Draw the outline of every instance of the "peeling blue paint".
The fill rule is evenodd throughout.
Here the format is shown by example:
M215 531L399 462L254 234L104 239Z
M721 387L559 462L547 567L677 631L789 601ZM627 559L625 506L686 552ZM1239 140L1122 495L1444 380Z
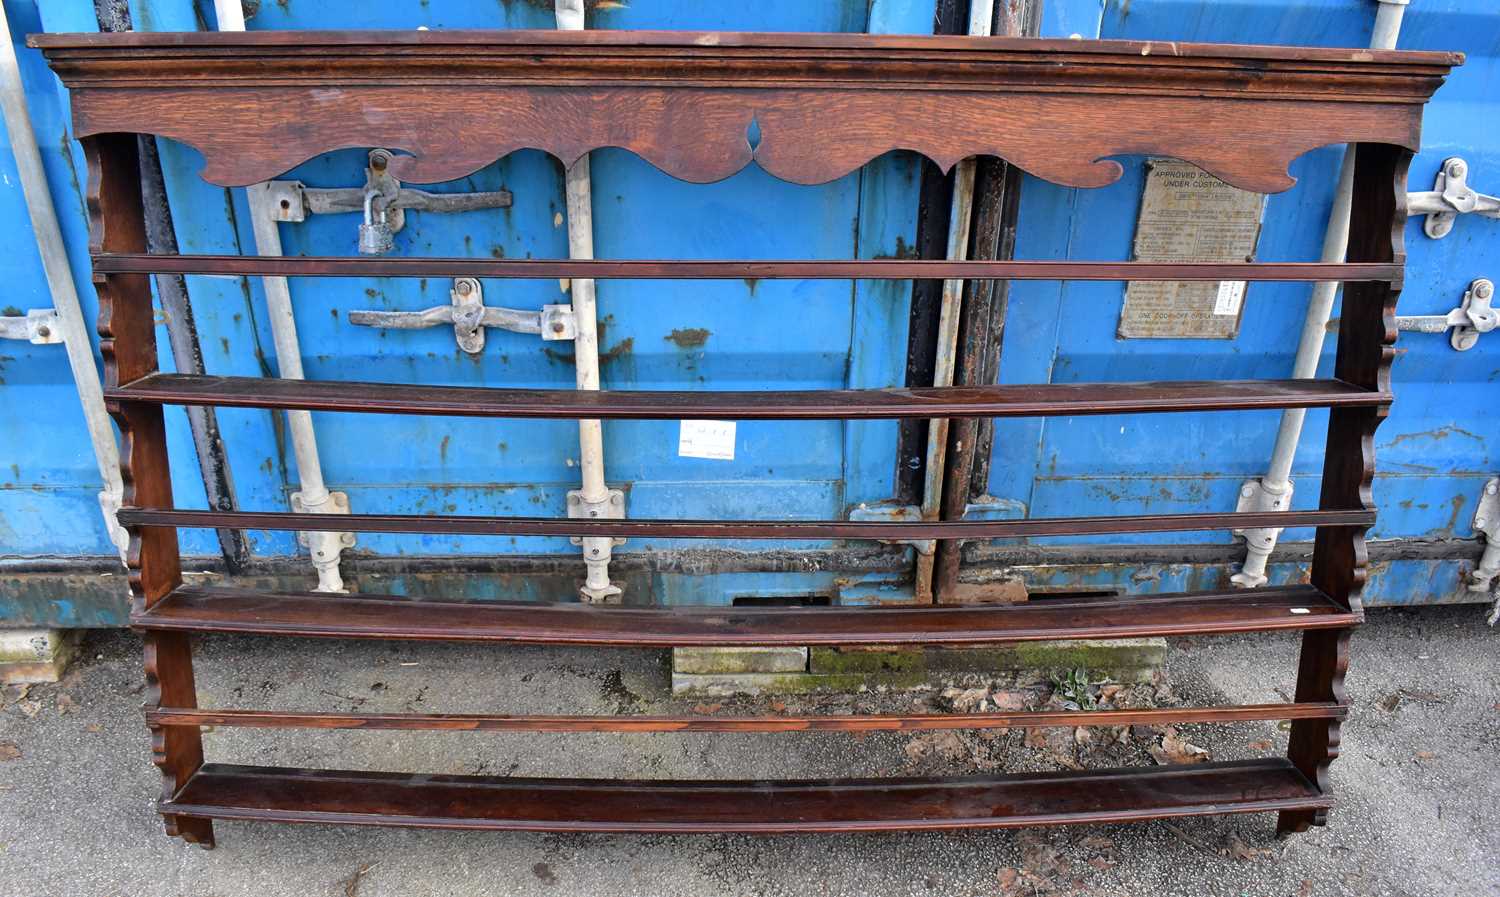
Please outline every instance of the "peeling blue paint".
M1007 508L1026 508L1032 516L1170 513L1232 509L1240 481L1265 473L1279 414L1259 413L1115 416L998 422L988 491ZM1292 284L1251 284L1238 340L1120 340L1116 336L1124 285L1112 283L1013 283L1000 374L1006 383L1285 377L1290 369L1309 286ZM1408 333L1401 335L1393 379L1398 401L1377 436L1378 475L1373 488L1380 516L1371 536L1386 539L1469 538L1474 504L1485 479L1500 472L1500 419L1489 413L1500 368L1500 339L1457 353L1443 336ZM1375 8L1366 0L1269 0L1259 3L1216 3L1197 0L1049 0L1044 6L1044 33L1059 36L1354 46L1367 45ZM1462 153L1479 179L1500 180L1500 147L1479 137L1472 124L1497 115L1495 33L1500 15L1490 0L1440 0L1408 7L1400 48L1464 50L1469 61L1452 75L1425 114L1423 149L1411 170L1411 190L1428 189L1443 158ZM1123 180L1099 191L1068 190L1028 179L1023 188L1017 258L1128 259L1142 186L1142 159L1126 159ZM1456 305L1470 279L1500 271L1500 227L1471 217L1443 241L1428 240L1415 220L1407 229L1408 267L1402 314L1445 313ZM1261 260L1316 261L1341 152L1325 148L1301 157L1290 167L1298 186L1269 198L1258 255ZM1440 589L1405 561L1370 582L1368 603L1436 602L1452 592L1449 578ZM1316 508L1327 413L1309 412L1294 471L1298 509ZM1225 543L1226 532L1047 539L1043 544ZM1330 376L1334 351L1330 339L1318 376ZM1195 586L1185 575L1161 580L1163 588ZM1284 540L1307 538L1307 531L1287 531Z
M898 282L601 282L605 385L646 388L862 388L902 382L910 285ZM828 258L897 256L914 242L917 160L896 152L837 182L812 189L778 183L754 167L718 185L680 185L628 153L609 149L594 155L597 242L601 256L642 257ZM987 500L972 516L1122 514L1231 508L1239 480L1261 473L1274 436L1275 413L999 420ZM742 422L734 462L677 458L675 422L607 423L608 473L638 517L838 518L853 504L890 499L896 427L892 422ZM576 487L576 430L573 423L317 414L326 478L361 511L562 516L566 490ZM1002 383L1280 376L1289 370L1307 287L1289 284L1252 285L1239 341L1117 341L1120 284L1016 282L1011 291ZM1379 432L1378 539L1467 538L1479 486L1500 469L1496 417L1486 414L1500 370L1500 337L1458 354L1440 336L1405 334L1396 371L1397 406ZM97 506L98 480L65 360L57 346L6 345L0 457L9 473L0 493L0 557L112 554ZM436 281L293 281L293 294L310 378L555 387L573 382L566 346L494 331L477 359L457 350L450 331L382 332L347 324L353 308L414 309L446 302L447 284ZM1042 9L1046 35L1354 45L1365 43L1374 8L1367 0L1268 0L1259 4L1177 0L1047 0ZM1481 190L1500 182L1500 147L1476 139L1473 122L1495 118L1497 14L1490 0L1427 0L1408 9L1401 46L1470 53L1426 115L1424 150L1412 168L1412 188L1425 189L1443 158L1463 153ZM515 206L496 212L410 216L397 242L399 253L517 258L565 256L561 166L541 153L521 152L438 190L512 190ZM590 12L590 27L927 32L932 0L854 0L832 3L768 0L757 4L640 3ZM1023 192L1018 258L1127 258L1142 181L1140 160L1127 160L1125 179L1104 191L1075 191L1028 179ZM550 3L435 0L421 4L260 3L250 28L552 28ZM210 373L258 376L276 371L259 283L196 277L188 282ZM21 49L23 77L87 316L93 315L76 144L67 140L67 101L36 53ZM1409 273L1402 313L1446 313L1472 278L1500 271L1500 228L1465 218L1443 242L1408 228ZM248 252L253 245L244 194L201 184L195 151L163 141L162 160L183 252ZM650 587L667 603L725 603L738 594L842 594L846 601L879 602L903 594L889 573L840 580L821 572L651 576ZM219 418L243 508L283 509L298 477L278 418L263 411L222 409ZM1315 259L1339 154L1324 148L1293 163L1299 186L1268 201L1261 259ZM1398 561L1376 566L1366 593L1369 603L1417 603L1459 599L1460 562ZM362 535L358 551L387 555L577 552L566 540ZM1211 567L1123 566L1087 572L1059 567L1044 584L1172 590L1216 586L1224 571ZM0 598L0 621L36 619L63 625L119 625L123 605L60 596L43 603ZM94 30L92 0L8 1L15 32ZM357 215L336 215L281 228L287 253L352 253ZM25 308L51 305L34 251L20 247L0 260L10 303ZM204 0L132 0L137 28L194 29L213 18ZM184 413L167 412L178 504L201 508L204 499ZM309 162L288 175L317 187L361 184L364 153L351 149ZM1312 412L1297 463L1297 508L1315 507L1326 413ZM567 299L556 282L487 281L486 301L524 309ZM11 158L0 150L0 221L26 220ZM474 597L545 597L541 585L513 577L467 585ZM298 553L291 533L250 533L258 556ZM216 554L211 532L183 531L186 554ZM623 552L695 547L690 540L630 540ZM1225 542L1226 534L1162 534L1147 540ZM674 331L712 333L705 346L662 339Z

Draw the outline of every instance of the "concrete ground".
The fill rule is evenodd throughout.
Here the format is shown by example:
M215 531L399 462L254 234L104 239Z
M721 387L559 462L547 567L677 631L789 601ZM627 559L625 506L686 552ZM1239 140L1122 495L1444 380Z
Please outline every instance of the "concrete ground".
M209 852L166 837L151 805L159 785L138 711L142 692L139 640L126 632L99 632L86 638L73 672L60 684L6 691L0 717L0 896L143 897L147 895L345 897L468 895L880 895L1155 895L1303 897L1331 895L1496 895L1500 885L1500 635L1484 624L1482 607L1376 610L1354 640L1349 686L1355 705L1332 776L1339 803L1328 827L1278 843L1270 815L1021 831L831 836L554 836L217 822L219 847ZM553 734L212 731L207 736L210 759L229 762L401 769L442 773L664 777L808 777L954 773L977 768L1029 769L1181 759L1202 747L1217 760L1284 751L1285 730L1270 722L1151 731L1051 730L969 733L639 734L566 736ZM947 706L964 695L928 690L702 703L672 699L665 652L532 649L217 637L200 644L200 687L205 705L305 709L568 713L867 711ZM1163 683L1095 692L1117 704L1285 701L1293 679L1294 637L1258 636L1175 640ZM985 688L1045 705L1053 690L1047 682L987 683L971 678L958 687Z

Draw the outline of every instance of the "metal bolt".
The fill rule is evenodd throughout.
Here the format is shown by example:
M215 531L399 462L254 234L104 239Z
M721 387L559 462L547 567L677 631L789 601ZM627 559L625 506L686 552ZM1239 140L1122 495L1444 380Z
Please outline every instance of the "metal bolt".
M1485 492L1489 495L1495 495L1500 492L1500 485L1493 482L1486 484Z
M564 332L566 328L564 323L560 321L554 321L551 325L552 332L560 334Z
M369 154L369 165L372 170L379 172L385 171L391 158L388 151L376 149Z
M1466 163L1461 159L1452 159L1447 166L1447 172L1450 177L1459 178L1463 178L1466 174Z
M1249 498L1253 496L1254 492L1254 487L1248 484L1241 487L1241 497Z
M37 335L41 338L46 338L50 336L51 332L49 327L45 325L39 325L36 330Z
M471 294L473 289L472 283L466 279L460 279L455 286L456 292L462 296L467 296Z
M1474 520L1474 528L1478 530L1482 530L1486 528L1489 522L1485 517L1476 517Z
M1480 280L1474 286L1474 296L1480 299L1489 299L1493 292L1493 284L1487 280Z

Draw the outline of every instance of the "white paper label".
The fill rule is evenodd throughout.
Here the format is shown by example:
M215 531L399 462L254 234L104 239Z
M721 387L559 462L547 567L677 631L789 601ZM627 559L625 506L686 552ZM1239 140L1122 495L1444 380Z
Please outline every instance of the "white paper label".
M1227 316L1233 316L1238 315L1246 287L1246 281L1221 281L1218 287L1213 311L1214 315Z
M678 453L679 457L690 457L717 460L733 460L735 456L736 421L696 420L681 420Z

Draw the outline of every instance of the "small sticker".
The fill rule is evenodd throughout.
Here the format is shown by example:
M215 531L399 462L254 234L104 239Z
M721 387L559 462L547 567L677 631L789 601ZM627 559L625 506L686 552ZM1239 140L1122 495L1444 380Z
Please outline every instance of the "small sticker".
M1233 316L1238 315L1246 287L1246 281L1221 281L1218 287L1213 310L1214 315L1225 316Z
M1297 615L1303 615L1311 613L1310 609L1306 608L1295 607L1290 609L1290 613Z
M678 456L718 460L733 460L735 456L736 421L696 420L681 420L680 429Z

